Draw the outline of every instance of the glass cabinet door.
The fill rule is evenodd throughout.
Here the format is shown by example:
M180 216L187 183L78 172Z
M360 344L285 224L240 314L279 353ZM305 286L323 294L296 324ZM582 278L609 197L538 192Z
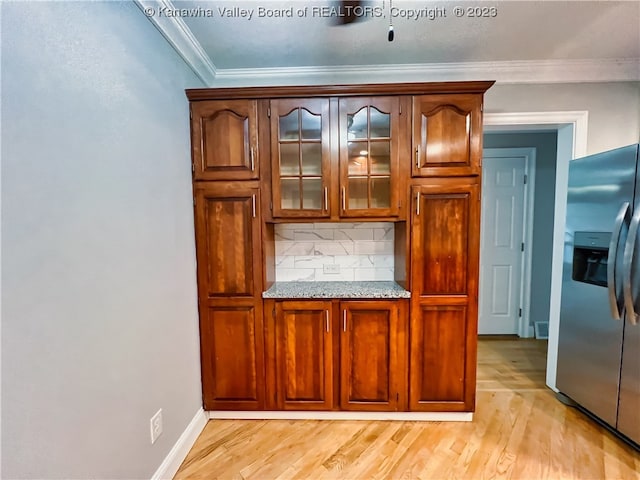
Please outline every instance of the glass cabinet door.
M398 163L398 129L399 99L392 97L366 98L341 99L339 103L340 123L340 164L341 216L393 216L398 214L398 194L395 182Z
M325 99L289 99L271 101L271 122L273 209L273 217L329 217L329 181L328 177L330 164L329 153L329 101Z

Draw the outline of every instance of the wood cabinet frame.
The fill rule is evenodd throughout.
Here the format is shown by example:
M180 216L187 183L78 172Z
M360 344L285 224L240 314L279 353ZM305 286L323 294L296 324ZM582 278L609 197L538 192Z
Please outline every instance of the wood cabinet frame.
M423 181L412 187L413 200L412 205L411 284L412 293L410 317L411 340L409 358L410 379L409 384L409 409L415 411L473 411L475 407L475 385L476 373L480 215L480 184L478 176L463 179L441 178ZM425 271L425 249L442 257L435 262L453 262L448 267L450 275L440 275L437 270ZM465 248L464 264L446 253L457 240L475 248ZM424 222L432 222L430 232L442 238L428 237ZM427 212L429 201L441 202L441 206L435 202ZM453 213L454 219L444 217Z
M201 356L204 407L208 409L262 409L264 405L264 349L262 299L262 255L260 226L259 187L258 182L220 183L214 181L195 184L194 201L200 322ZM232 348L229 338L242 345L239 349ZM226 249L234 249L233 253L225 255ZM234 243L227 238L238 237ZM210 270L218 266L216 273ZM228 365L227 369L219 367Z
M265 303L265 313L266 401L266 409L384 411L404 411L407 407L408 303L405 299L320 300L299 299L295 300L281 300L267 299ZM312 352L322 352L322 359L316 363L321 367L323 378L321 384L315 387L315 392L322 392L321 398L303 400L287 399L286 392L290 383L296 381L289 377L295 374L295 364L287 355L287 343L284 330L287 326L285 315L291 315L294 322L296 311L308 315L317 312L316 322L318 327L324 327L322 350L311 348ZM362 313L381 314L383 332L386 322L387 336L383 339L378 339L378 355L382 354L383 359L378 358L378 367L382 368L385 377L380 380L387 391L387 398L376 397L356 399L350 398L349 393L354 381L361 377L366 384L363 388L368 392L377 387L376 381L368 377L370 371L354 371L355 366L365 370L372 366L362 364L363 347L368 347L367 342L376 340L369 337L365 327L364 338L356 338L353 333L353 316ZM354 363L353 353L360 354L360 362ZM389 351L382 352L380 346ZM358 352L353 351L354 345ZM305 385L309 385L308 378Z
M427 82L331 85L280 86L254 87L234 87L187 89L186 95L190 102L194 102L221 99L259 99L321 97L333 97L387 95L425 95L448 94L482 94L496 82L493 81L462 81L458 82Z
M472 176L481 174L482 148L482 97L474 94L441 94L413 96L412 177L427 177Z
M327 218L331 216L331 207L328 200L333 197L333 191L331 183L332 173L332 161L330 132L332 128L329 112L329 99L323 98L311 98L309 99L278 99L271 101L269 114L270 118L271 171L272 213L273 218L307 218L311 219L318 218ZM280 157L279 117L298 109L304 110L321 117L321 172L319 176L321 180L321 208L316 210L308 209L286 209L281 206L280 167Z
M334 391L335 377L334 371L336 346L334 339L334 307L331 300L265 300L265 309L267 321L265 325L265 336L267 348L267 408L282 410L331 410L335 404ZM312 378L307 370L311 367L315 368L318 375ZM299 320L302 324L300 329L296 328ZM298 360L302 364L298 368Z
M341 319L340 342L340 409L345 410L368 411L397 411L406 410L407 396L407 318L406 300L349 300L340 302ZM376 316L382 321L382 325L373 325L379 329L371 333L367 331L367 324L362 327L364 338L358 337L353 330L358 327L355 322L368 322L377 321ZM358 388L358 383L365 394L362 398L352 397L351 392ZM380 387L381 382L383 391L372 395L370 391ZM376 376L369 370L376 367L383 370L375 372ZM385 326L388 330L385 336ZM385 386L387 391L385 396L384 391Z
M388 218L398 217L401 207L401 196L400 189L403 182L400 181L400 156L406 153L402 147L406 145L403 141L401 132L408 130L410 123L409 109L406 105L408 99L403 97L378 96L380 97L365 97L343 98L338 100L339 127L338 131L339 151L339 195L340 201L339 216L343 218L365 218L369 217ZM349 178L348 131L347 112L356 111L367 107L376 109L390 115L390 133L389 137L390 149L390 195L388 208L352 208L349 203Z
M298 409L432 411L474 411L475 404L481 155L482 151L482 95L494 82L450 82L436 83L381 84L193 89L185 91L190 101L199 303L202 350L203 401L206 409L258 410ZM262 300L261 293L275 282L275 251L274 222L317 221L390 221L395 223L395 281L412 292L411 301L397 300L396 340L397 352L389 354L389 363L396 365L389 392L396 391L395 401L355 402L344 394L350 381L340 373L351 368L345 353L350 344L350 334L341 330L342 308L383 308L386 301L320 301L328 313L329 333L324 335L322 366L328 373L319 403L287 401L279 394L286 380L280 368L283 361L283 326L279 323L275 300ZM345 142L339 133L340 101L378 101L385 97L398 104L398 122L392 164L397 174L393 191L395 196L388 211L343 211L340 192L345 179ZM301 105L305 102L328 101L323 148L323 188L327 187L327 209L315 217L304 212L288 216L273 216L277 157L272 149L274 132L270 109L272 100L281 105ZM424 278L415 272L424 252L417 247L425 240L416 211L422 200L440 198L467 199L467 244L466 277L451 281L451 290L424 290ZM242 228L244 242L226 240L224 247L238 250L222 260L209 251L207 225L215 220L203 211L203 202L220 199L218 207L228 216L239 215L227 229ZM430 137L446 142L441 157L427 148ZM238 358L222 339L230 338L244 349ZM456 351L455 361L442 364L442 359ZM208 150L203 147L207 138L219 143ZM234 272L229 266L232 258L242 271ZM221 279L208 273L213 268L227 278ZM219 132L208 132L209 125L222 125ZM430 157L415 157L416 146ZM432 229L440 230L445 226L433 221ZM384 326L388 318L380 314L379 323ZM234 138L225 143L224 131ZM451 382L449 372L461 378ZM227 362L229 371L217 367ZM462 209L459 201L452 211ZM452 276L443 270L443 278Z
M235 99L191 103L190 107L192 146L192 170L194 180L257 180L260 175L260 164L258 140L257 100ZM220 132L214 132L216 126L220 128Z

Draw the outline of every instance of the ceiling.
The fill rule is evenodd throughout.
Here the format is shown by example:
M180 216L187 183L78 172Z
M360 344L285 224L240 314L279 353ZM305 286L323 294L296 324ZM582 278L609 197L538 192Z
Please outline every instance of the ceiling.
M359 10L360 20L348 25L336 25L342 10L334 9L340 2L317 0L300 1L180 0L156 2L156 14L149 18L156 23L163 20L159 14L160 5L186 10L177 15L210 63L215 76L251 71L256 72L277 69L347 68L368 66L399 67L410 65L472 65L478 62L555 62L556 68L567 62L589 62L593 65L605 63L612 65L623 63L640 77L640 1L552 1L436 2L392 0L393 16L390 15L390 0L361 2L369 11ZM393 43L387 40L390 18L393 24L395 37ZM422 17L409 19L404 16L412 9L421 13ZM263 13L289 15L293 17L260 17L260 7ZM474 11L488 16L473 19L468 15ZM454 7L463 7L464 16L456 16ZM149 0L137 0L142 8L151 4ZM439 18L428 19L429 13Z

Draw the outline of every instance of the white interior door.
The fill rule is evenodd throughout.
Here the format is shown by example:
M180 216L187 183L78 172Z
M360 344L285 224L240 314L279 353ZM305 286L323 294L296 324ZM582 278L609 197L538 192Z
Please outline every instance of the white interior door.
M522 282L524 246L525 204L525 177L527 160L526 156L507 156L501 157L483 156L483 180L482 199L479 304L478 334L519 334L519 322L521 314Z

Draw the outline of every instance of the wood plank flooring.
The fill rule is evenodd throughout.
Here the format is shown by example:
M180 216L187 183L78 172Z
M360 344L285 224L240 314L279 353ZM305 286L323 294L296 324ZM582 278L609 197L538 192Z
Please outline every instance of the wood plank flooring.
M461 479L575 480L579 479L640 480L640 454L580 412L560 403L544 383L546 348L545 341L481 336L479 348L477 407L473 422L309 421L259 421L217 420L209 422L176 475L175 479Z

